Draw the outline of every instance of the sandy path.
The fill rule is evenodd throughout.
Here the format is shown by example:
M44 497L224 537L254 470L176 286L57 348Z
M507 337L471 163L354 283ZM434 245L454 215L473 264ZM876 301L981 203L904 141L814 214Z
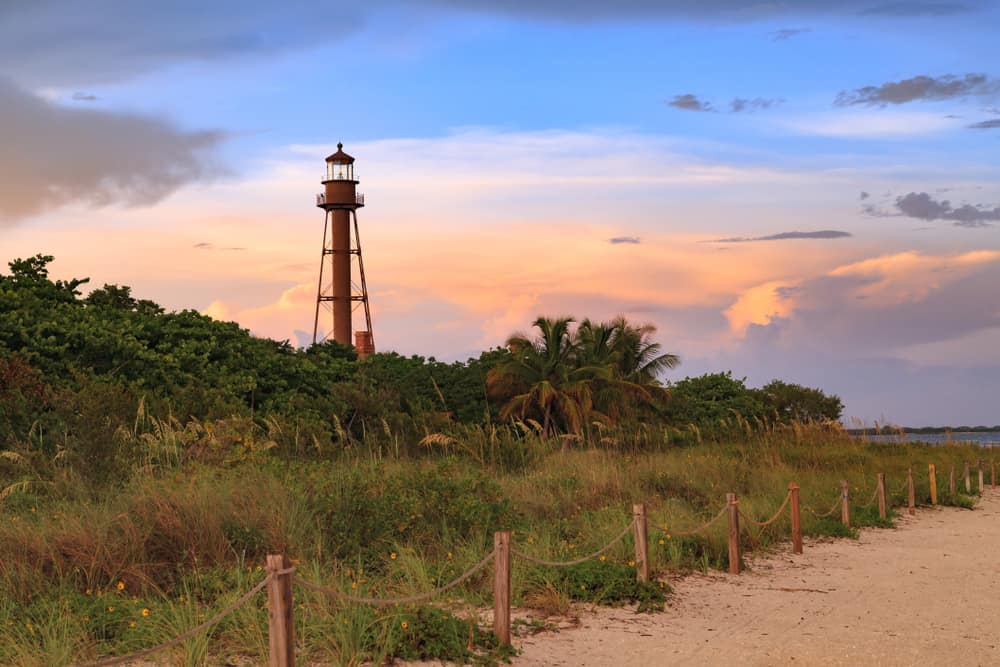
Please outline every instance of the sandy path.
M647 615L623 609L582 610L581 627L522 638L515 642L523 651L514 666L743 665L1000 665L1000 579L994 572L1000 545L1000 492L989 492L975 511L948 508L919 510L915 517L903 517L898 530L864 530L859 540L807 541L802 556L794 556L787 549L753 562L751 572L735 576L726 574L694 575L673 583L676 593L664 613Z

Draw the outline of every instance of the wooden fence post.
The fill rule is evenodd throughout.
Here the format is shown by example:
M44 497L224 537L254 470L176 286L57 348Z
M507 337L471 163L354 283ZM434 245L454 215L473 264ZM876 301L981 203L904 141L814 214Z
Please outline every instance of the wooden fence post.
M273 575L267 587L269 636L269 667L295 667L294 651L294 636L292 582L292 574ZM267 572L274 573L289 568L291 564L284 554L275 555L267 555L266 562Z
M935 464L929 464L928 470L929 472L929 481L930 491L931 505L937 505L937 499L936 472Z
M728 542L729 572L732 574L739 574L741 570L740 555L739 532L739 510L737 497L735 493L727 493L728 521Z
M912 465L908 470L908 484L907 501L908 513L912 515L915 514L915 494Z
M955 470L955 466L953 462L950 467L949 484L949 494L951 498L954 498L956 493Z
M970 468L969 463L966 461L964 464L964 474L965 488L967 493L971 493Z
M849 528L851 527L851 485L846 479L840 480L840 522Z
M507 531L499 531L494 533L494 580L493 585L494 607L494 632L502 645L509 645L511 634L510 607L510 592L511 578L510 567L511 563L510 554L510 539L511 533Z
M850 528L849 488L849 483L845 480L841 480L841 520L843 525Z
M978 470L979 492L981 493L983 492L984 482L984 461L980 458L978 461Z
M793 482L789 484L791 515L791 528L792 550L794 554L801 554L803 550L801 526L800 501L800 486Z
M996 490L996 466L995 461L991 461L991 485L992 489Z
M887 515L885 481L885 473L878 473L877 493L879 513L880 519L885 519Z
M644 504L635 504L633 507L633 524L635 551L636 577L638 582L648 582L650 570L648 554L648 538L646 508Z

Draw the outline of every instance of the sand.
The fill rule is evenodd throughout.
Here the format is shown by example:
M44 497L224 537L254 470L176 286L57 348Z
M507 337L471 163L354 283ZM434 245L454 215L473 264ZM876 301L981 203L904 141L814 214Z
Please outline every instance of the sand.
M1000 547L1000 492L988 492L974 511L951 508L919 509L914 517L904 516L897 529L865 529L857 540L806 541L803 555L793 555L788 548L750 561L750 570L740 575L696 574L671 582L676 592L663 613L638 614L628 609L578 608L580 627L544 632L514 640L521 653L514 666L749 665L1000 665L1000 578L994 572Z

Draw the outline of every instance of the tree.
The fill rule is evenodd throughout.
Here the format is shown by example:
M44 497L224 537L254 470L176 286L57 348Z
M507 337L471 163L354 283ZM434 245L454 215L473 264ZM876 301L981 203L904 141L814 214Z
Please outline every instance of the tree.
M556 431L579 433L594 413L591 381L595 379L607 379L611 377L610 367L604 366L578 365L577 348L570 330L572 318L567 317L552 319L539 316L532 325L539 330L539 335L533 339L521 334L511 335L506 344L512 355L489 372L487 378L488 387L495 396L509 396L500 413L501 418L534 418L541 422L543 433L550 434Z
M634 413L638 404L655 405L664 403L670 394L660 383L658 377L662 371L676 367L680 360L676 354L662 354L660 344L652 342L651 337L655 330L654 325L632 326L622 315L609 322L597 324L585 318L576 332L576 356L578 364L594 367L607 367L610 377L593 380L594 403L613 422L627 413Z
M723 373L708 374L692 378L688 377L672 385L671 390L671 401L669 414L671 421L682 426L694 424L704 431L716 430L723 424L734 418L734 412L749 422L766 414L765 406L745 384L745 379L732 378L731 370Z
M791 383L787 383L776 379L757 390L753 390L756 396L764 405L768 413L774 415L778 421L787 423L793 421L807 422L812 421L835 421L840 419L843 409L843 403L837 395L826 395L823 391Z

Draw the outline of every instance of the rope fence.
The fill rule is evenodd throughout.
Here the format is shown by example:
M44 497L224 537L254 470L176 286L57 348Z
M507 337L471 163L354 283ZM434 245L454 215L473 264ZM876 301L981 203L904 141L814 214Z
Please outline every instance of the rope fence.
M811 509L807 507L806 510L816 518L824 518L832 516L837 509L841 506L842 502L840 498L838 498L827 512L822 513L818 513Z
M740 509L740 516L745 519L751 524L761 528L766 527L774 523L783 513L791 498L791 490L786 495L780 507L771 518L761 522L755 520L741 511Z
M482 560L455 579L448 583L425 593L397 598L379 598L354 596L329 587L325 587L297 577L293 577L293 582L315 592L321 593L337 599L354 603L375 606L394 606L414 603L433 598L461 584L483 569L494 559L495 551L490 551Z
M501 644L510 645L511 568L512 556L538 566L549 567L571 567L599 557L623 541L631 531L634 536L636 577L640 582L649 580L648 528L645 504L633 505L633 520L604 546L590 554L570 561L551 561L513 549L509 530L494 533L494 548L475 564L450 582L426 592L397 598L382 598L357 596L298 577L285 554L269 555L267 559L267 576L248 591L207 620L164 643L126 655L107 658L74 667L111 667L131 662L176 646L215 626L266 588L268 597L269 667L295 667L293 585L348 603L380 607L406 605L428 600L461 585L493 563L494 632ZM774 524L791 508L789 513L792 553L802 554L800 486L792 482L781 504L769 519L759 521L741 510L735 493L726 494L726 503L716 515L693 530L672 533L676 537L691 537L702 533L728 515L728 556L730 573L737 574L741 571L740 517L749 524L762 529ZM841 481L839 498L827 512L820 514L809 508L804 509L817 518L831 517L840 507L842 523L850 528L850 488L847 481ZM866 508L878 503L880 518L886 518L889 504L886 494L885 474L879 473L877 486L869 503L855 507ZM907 492L907 508L912 514L915 503L913 473L911 468L904 485L894 496ZM935 469L932 463L928 470L931 504L937 504ZM979 493L984 491L984 465L979 461ZM969 466L965 465L966 489L971 490ZM653 526L656 530L670 537L665 526ZM991 469L991 484L995 490L995 465ZM757 544L751 534L749 545Z
M251 599L268 585L275 576L288 574L294 571L293 567L273 573L270 573L260 582L235 601L207 620L172 639L158 645L122 656L118 656L76 666L74 667L109 667L134 661L160 651L166 650L180 644L219 623Z
M728 506L723 506L723 508L711 519L694 530L686 531L676 531L671 533L660 527L656 529L664 534L682 538L701 534L725 515L728 510Z
M516 556L531 563L538 565L552 567L567 567L577 565L596 558L600 556L608 551L626 537L629 533L633 531L633 524L630 523L623 531L604 546L592 553L580 558L570 561L550 561L535 557L512 548L511 553Z

